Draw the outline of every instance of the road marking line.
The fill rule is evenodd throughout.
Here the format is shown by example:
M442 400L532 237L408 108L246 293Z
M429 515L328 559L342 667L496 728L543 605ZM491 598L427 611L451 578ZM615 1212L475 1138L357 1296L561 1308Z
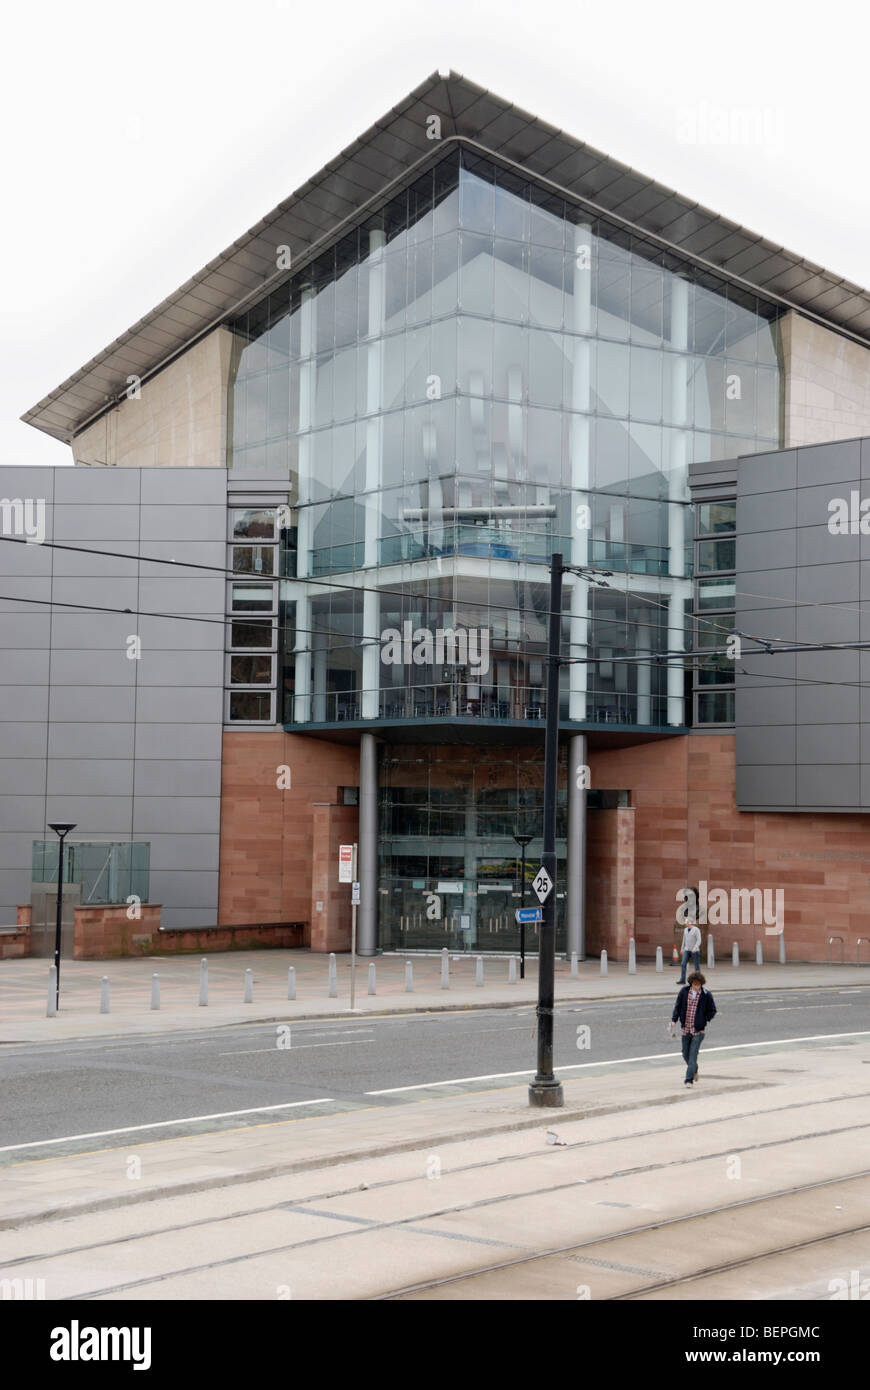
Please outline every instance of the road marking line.
M335 1099L327 1097L219 1113L189 1117L124 1127L115 1129L65 1136L58 1138L0 1147L0 1153L17 1151L25 1149L38 1148L81 1140L99 1138L160 1128L252 1114L271 1112L304 1106L330 1103Z
M239 1050L219 1053L218 1056L229 1056L250 1055L256 1053L284 1051L297 1051L309 1048L358 1045L358 1042L344 1041L340 1042L333 1042L291 1045L286 1047L279 1047L277 1043L268 1048ZM377 1040L372 1038L358 1040L364 1043L373 1043Z
M475 1081L484 1081L534 1075L535 1068L521 1071L473 1076L365 1092L366 1095L391 1094L434 1087L464 1084ZM764 1040L756 1042L704 1048L704 1054L783 1044L870 1036L870 1031L865 1030L858 1032L849 1032L831 1035L814 1035L806 1037ZM571 1064L555 1068L560 1072L616 1065L648 1060L682 1060L680 1054L673 1052L627 1057L583 1064Z

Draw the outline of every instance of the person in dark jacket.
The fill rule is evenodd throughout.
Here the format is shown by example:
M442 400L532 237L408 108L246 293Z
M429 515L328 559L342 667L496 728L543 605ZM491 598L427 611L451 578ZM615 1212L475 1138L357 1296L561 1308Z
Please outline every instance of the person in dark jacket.
M682 1030L682 1054L687 1066L684 1084L690 1087L698 1078L697 1057L704 1038L707 1024L716 1016L717 1009L711 992L704 987L706 983L705 977L698 970L689 975L687 983L679 992L675 1004L670 1027L671 1037L675 1032L675 1025L679 1019Z

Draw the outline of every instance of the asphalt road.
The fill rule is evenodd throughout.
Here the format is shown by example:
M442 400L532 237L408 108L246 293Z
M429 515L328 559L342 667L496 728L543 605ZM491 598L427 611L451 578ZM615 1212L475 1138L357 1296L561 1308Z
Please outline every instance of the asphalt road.
M285 1025L261 1024L166 1035L97 1041L17 1045L0 1047L0 1163L39 1156L39 1141L70 1140L47 1150L55 1153L95 1147L93 1138L73 1138L172 1122L181 1134L263 1121L263 1108L327 1102L332 1110L361 1105L404 1103L400 1089L460 1079L472 1089L492 1078L535 1070L535 1009L523 1007L302 1022ZM723 993L718 999L719 1014L708 1031L705 1048L870 1031L870 987ZM638 1058L672 1057L679 1069L679 1042L666 1037L673 995L563 1004L556 1009L555 1069L603 1064ZM108 1144L124 1144L124 1135L108 1135Z

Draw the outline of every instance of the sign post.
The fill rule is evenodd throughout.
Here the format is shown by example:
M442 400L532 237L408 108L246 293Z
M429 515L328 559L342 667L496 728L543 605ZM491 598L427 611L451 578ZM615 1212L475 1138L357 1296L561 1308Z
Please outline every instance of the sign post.
M352 848L352 925L351 956L350 1010L355 1012L355 982L356 960L357 911L360 900L360 885L357 879L357 866L358 846L355 842Z

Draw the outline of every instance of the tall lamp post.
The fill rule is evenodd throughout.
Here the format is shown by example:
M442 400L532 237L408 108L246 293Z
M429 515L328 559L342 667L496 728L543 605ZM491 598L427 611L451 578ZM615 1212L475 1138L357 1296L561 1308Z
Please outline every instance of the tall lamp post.
M521 907L525 908L526 878L526 849L533 837L531 834L517 833L512 837L521 849L522 862L521 875ZM520 975L521 979L525 979L525 920L520 921L520 948L521 958Z
M56 995L55 1008L59 1010L59 988L62 918L62 897L65 837L77 827L72 823L50 823L49 827L59 836L57 901L56 908L56 927L54 961L56 973Z

